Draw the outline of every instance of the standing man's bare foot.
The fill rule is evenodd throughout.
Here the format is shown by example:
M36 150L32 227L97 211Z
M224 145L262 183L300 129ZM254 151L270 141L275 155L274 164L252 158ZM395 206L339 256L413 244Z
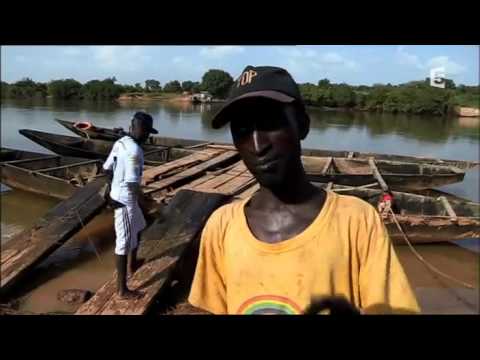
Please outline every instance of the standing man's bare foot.
M135 261L131 261L129 269L130 273L130 277L131 276L145 263L145 259L136 259Z

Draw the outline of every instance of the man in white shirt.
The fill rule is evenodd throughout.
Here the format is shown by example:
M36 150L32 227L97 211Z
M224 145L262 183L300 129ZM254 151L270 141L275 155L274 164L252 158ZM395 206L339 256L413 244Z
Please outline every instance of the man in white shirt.
M116 239L116 245L115 249L117 274L117 290L120 297L125 298L137 298L138 294L128 289L126 282L127 272L128 254L131 253L130 270L133 275L139 264L137 260L138 234L147 226L139 204L142 194L140 186L142 178L144 160L141 146L148 138L151 133L155 134L159 132L152 127L153 121L151 116L143 112L137 112L132 119L129 134L116 141L103 167L106 173L110 175L111 180L111 190L110 194L111 204L114 209L114 216Z

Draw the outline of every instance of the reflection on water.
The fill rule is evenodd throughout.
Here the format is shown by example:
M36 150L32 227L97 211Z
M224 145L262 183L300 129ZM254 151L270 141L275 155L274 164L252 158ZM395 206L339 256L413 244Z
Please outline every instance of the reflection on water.
M304 147L424 156L479 161L479 119L465 118L455 119L355 112L326 112L313 108L308 109L312 121L310 134L303 143ZM144 111L151 113L161 136L167 136L212 141L231 142L228 126L219 130L212 130L209 123L221 104L202 104L194 105L187 102L99 102L71 102L46 100L42 101L2 101L1 116L2 146L48 153L50 152L17 133L20 128L28 128L68 135L73 134L52 120L56 118L74 121L89 120L100 126L128 128L129 121L135 111ZM66 288L81 288L95 291L111 277L114 268L113 251L114 236L111 213L104 213L97 217L72 239L59 249L40 266L42 272L37 272L22 293L22 309L37 312L60 311L75 311L74 307L62 304L56 300L56 292ZM405 247L398 247L399 256L414 287L423 309L427 312L456 312L469 313L478 308L478 295L456 289L456 285L440 283ZM15 190L3 192L2 186L1 206L2 243L19 231L29 227L42 215L58 201ZM419 247L419 252L436 266L462 280L478 284L479 265L478 256L479 240L460 241L463 246L478 252L469 251L453 245L431 245ZM475 201L480 201L479 188L479 170L467 172L463 183L446 186L441 189Z

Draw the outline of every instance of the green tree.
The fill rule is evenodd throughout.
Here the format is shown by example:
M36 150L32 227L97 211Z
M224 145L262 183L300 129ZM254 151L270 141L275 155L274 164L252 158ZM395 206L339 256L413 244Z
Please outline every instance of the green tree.
M135 83L135 90L138 92L143 92L144 90L141 85L141 83Z
M210 69L203 75L201 87L206 91L207 91L215 97L221 98L225 98L227 96L230 89L233 84L233 79L230 74L222 70L216 69Z
M161 89L160 82L156 80L152 79L145 81L145 89L147 92L154 91L161 91Z
M114 83L116 79L112 78L108 78L102 81L98 80L92 80L86 83L83 88L83 94L85 98L92 100L109 100L117 97L121 94L123 90L122 86Z
M343 84L332 87L331 92L333 102L334 106L341 107L353 107L355 104L355 94L352 88L346 84Z
M318 83L318 87L323 88L328 88L331 84L330 85L330 80L329 80L325 78L325 79L320 80Z
M81 83L73 79L61 79L59 80L55 80L51 81L48 85L48 92L53 98L60 99L70 99L81 98L82 94L83 87Z
M175 81L171 81L165 84L164 89L165 92L174 93L178 93L182 91L182 88L180 82L177 80L173 80Z
M183 81L181 85L183 91L186 91L191 92L194 85L194 82L190 81Z
M7 94L9 98L18 98L22 99L35 98L42 98L46 97L47 93L47 88L46 84L42 83L35 83L32 79L28 78L24 78L21 80L16 82L9 86L8 90L8 94Z

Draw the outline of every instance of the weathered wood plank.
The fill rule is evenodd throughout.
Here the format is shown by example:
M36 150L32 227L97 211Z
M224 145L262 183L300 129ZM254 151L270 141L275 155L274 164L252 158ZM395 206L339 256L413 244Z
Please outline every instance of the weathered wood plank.
M325 175L329 169L332 163L333 159L332 157L329 157L321 172L322 175Z
M196 166L187 169L179 173L159 181L150 183L149 186L157 190L152 190L144 192L149 193L167 188L176 185L182 185L182 183L186 181L191 180L196 177L202 175L206 171L210 169L228 162L234 161L239 158L239 154L235 151L227 151L207 161L203 162Z
M198 238L206 221L212 212L220 206L229 201L230 197L225 195L204 193L187 190L179 192L163 210L154 223L142 234L139 251L139 256L145 258L146 262L132 277L129 281L129 287L140 292L144 295L139 299L133 300L122 300L116 295L115 276L108 282L86 303L78 310L76 314L98 314L102 315L113 314L142 314L146 313L154 300L164 289L172 272L182 263L182 256L187 253L191 254L198 250ZM189 260L191 270L192 262L196 262L196 258Z
M377 167L373 158L369 158L368 162L374 176L380 185L383 191L387 192L389 189L387 184L383 178Z
M192 166L203 161L206 161L224 152L224 150L216 149L206 149L187 156L162 165L145 170L143 176L144 183L148 184L153 181L161 175L165 174L175 169L187 166Z
M70 198L62 202L49 211L45 216L38 220L32 228L24 231L2 246L6 256L2 257L1 268L1 283L0 293L3 295L24 278L31 270L72 236L85 224L105 206L105 200L99 193L105 182L105 178L99 178L76 191Z
M254 194L260 189L260 185L257 183L254 184L254 185L239 193L236 197L241 199L245 199L250 197Z
M457 221L458 219L456 214L448 200L445 196L441 196L437 199L439 199L446 210L452 221Z

